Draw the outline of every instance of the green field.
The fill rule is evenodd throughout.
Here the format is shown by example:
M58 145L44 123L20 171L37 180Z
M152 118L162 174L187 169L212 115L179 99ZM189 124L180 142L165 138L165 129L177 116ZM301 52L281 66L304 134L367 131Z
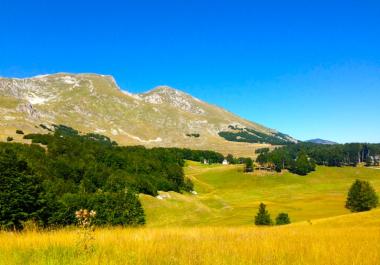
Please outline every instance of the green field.
M193 162L187 162L185 169L186 176L192 179L195 185L195 190L198 194L181 194L173 192L163 193L171 196L162 200L146 195L141 195L142 202L147 216L147 226L154 227L164 226L233 225L243 225L252 224L260 202L264 202L268 207L273 219L280 212L288 212L293 222L305 221L341 215L350 213L344 206L348 189L354 180L358 178L370 181L377 191L380 192L380 170L362 167L344 167L340 168L328 167L317 167L316 171L306 176L300 176L285 172L279 174L266 172L243 173L242 166L203 165Z

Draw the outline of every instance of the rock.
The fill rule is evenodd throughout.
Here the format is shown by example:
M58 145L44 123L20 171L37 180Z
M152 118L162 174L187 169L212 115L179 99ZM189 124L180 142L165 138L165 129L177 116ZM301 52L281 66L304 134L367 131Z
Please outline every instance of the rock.
M29 117L34 118L39 118L40 116L38 112L38 111L33 108L32 104L28 103L24 103L26 104L22 104L18 105L17 110L21 112L27 113Z

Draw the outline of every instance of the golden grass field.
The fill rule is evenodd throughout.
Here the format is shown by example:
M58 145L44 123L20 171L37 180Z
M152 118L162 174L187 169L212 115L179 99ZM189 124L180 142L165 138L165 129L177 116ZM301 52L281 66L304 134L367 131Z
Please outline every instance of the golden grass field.
M85 251L77 241L78 233L74 230L63 230L48 232L0 233L0 264L144 264L148 265L181 264L252 264L327 265L380 264L380 211L376 210L366 213L354 214L317 221L311 224L307 222L275 227L259 228L252 226L231 227L143 228L127 229L119 228L95 230L90 249Z
M347 265L380 265L380 209L362 213L349 213L343 206L348 187L355 178L368 179L378 191L380 187L380 170L365 168L332 168L318 167L317 171L305 177L296 176L288 173L278 174L259 173L247 174L240 172L239 166L205 166L190 162L185 173L194 180L198 195L169 193L171 198L160 200L144 195L142 199L147 216L147 226L140 228L98 228L93 233L86 250L77 228L70 228L54 231L28 231L20 233L0 232L0 264L145 264L149 265L162 264L232 264ZM273 219L280 210L288 211L294 223L286 226L258 227L253 226L253 218L257 210L257 203L262 200L266 202Z

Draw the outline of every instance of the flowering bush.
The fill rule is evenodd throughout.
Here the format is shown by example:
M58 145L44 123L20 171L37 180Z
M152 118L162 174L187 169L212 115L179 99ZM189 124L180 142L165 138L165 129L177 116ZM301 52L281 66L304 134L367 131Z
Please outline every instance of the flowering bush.
M94 219L96 215L96 211L93 210L89 211L86 209L80 209L80 210L75 212L75 215L78 222L78 225L83 228L87 228L91 227L92 220Z

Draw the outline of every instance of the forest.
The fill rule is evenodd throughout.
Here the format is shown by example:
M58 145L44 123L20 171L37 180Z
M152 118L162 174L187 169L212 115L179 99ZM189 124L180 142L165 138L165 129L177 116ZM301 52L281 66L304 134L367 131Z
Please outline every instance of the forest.
M199 161L206 159L210 162L218 163L223 160L223 155L212 151L204 151L175 148L159 148L147 149L142 146L121 147L107 137L102 135L91 133L82 135L75 129L62 125L57 125L53 131L48 134L28 134L23 137L31 140L32 144L8 143L0 143L0 229L22 229L24 222L32 220L42 227L51 227L69 225L75 223L74 211L84 208L97 211L96 225L141 225L145 223L144 212L138 197L139 192L155 196L159 190L180 192L193 190L193 185L190 180L184 177L183 168L185 159Z
M333 166L337 167L346 166L356 166L360 163L365 163L366 166L374 166L379 165L380 148L380 144L355 143L327 145L301 142L297 144L292 144L277 148L271 151L269 149L265 148L257 150L258 156L256 162L262 167L273 169L279 172L283 169L287 169L292 172L301 175L305 175L315 169L315 165Z

